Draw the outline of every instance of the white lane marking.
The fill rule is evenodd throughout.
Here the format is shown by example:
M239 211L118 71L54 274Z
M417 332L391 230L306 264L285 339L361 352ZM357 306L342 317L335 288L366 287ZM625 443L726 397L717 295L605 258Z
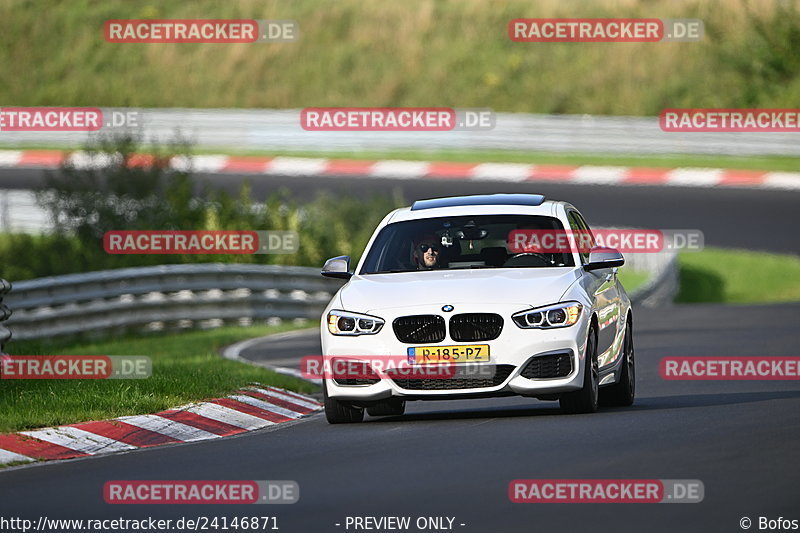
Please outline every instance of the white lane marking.
M69 448L90 455L135 449L136 447L99 435L73 427L65 426L54 428L46 428L38 430L20 432L20 434L27 435L48 442Z
M723 169L685 168L678 168L667 172L666 179L662 184L673 186L713 187L719 183L723 177Z
M761 186L769 188L790 189L800 189L800 173L788 172L770 172L765 175L765 178Z
M198 404L190 405L179 409L213 420L231 425L246 430L253 430L262 428L274 424L273 422L217 404L205 402Z
M317 385L321 385L323 379L317 378L309 378L305 373L300 370L287 367L278 367L269 365L268 368L273 371L278 373L295 377L313 383ZM295 362L294 358L289 364Z
M406 179L421 178L426 175L430 166L428 162L411 161L393 160L383 160L375 163L369 171L369 175L374 177L395 178Z
M628 167L598 166L591 166L587 165L579 167L573 171L571 182L583 184L614 184L623 180L626 176L629 169Z
M315 175L323 173L328 164L327 159L306 158L276 157L269 162L265 169L265 173L274 174L301 175Z
M180 171L189 171L190 169L199 172L217 172L224 168L228 162L229 156L221 155L198 155L194 156L176 156L171 159L170 164L170 168Z
M232 395L230 398L263 410L267 411L291 418L296 419L301 417L302 413L285 408L276 405L260 399L245 395Z
M162 434L184 442L217 438L216 434L156 415L152 414L148 415L140 415L120 417L117 420L148 430Z
M271 395L277 398L294 403L301 406L313 409L319 409L320 404L309 399L302 399L292 395L283 393L279 390L271 389L266 389L254 387L249 389L268 395Z
M478 165L473 169L471 179L476 180L503 181L525 181L531 174L535 166L527 164L520 164L486 163Z
M0 150L0 167L14 167L18 165L22 158L22 151L6 150Z
M2 449L0 449L0 464L5 464L13 462L30 462L35 460L31 458L17 453L16 453Z

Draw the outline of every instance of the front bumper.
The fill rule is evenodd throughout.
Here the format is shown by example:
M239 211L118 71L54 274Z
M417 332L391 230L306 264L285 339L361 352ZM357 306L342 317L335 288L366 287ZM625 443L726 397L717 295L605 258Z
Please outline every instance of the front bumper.
M401 316L424 314L438 314L448 320L448 313L432 311L431 306L373 311L368 313L385 319L386 324L378 334L354 337L334 336L328 332L325 315L321 324L323 355L327 360L351 358L357 360L369 359L379 361L383 357L397 359L405 356L409 347L452 346L471 344L485 344L489 346L490 359L489 363L470 363L471 368L476 369L478 365L494 368L495 378L490 381L459 381L443 377L436 381L405 381L393 378L383 370L386 365L377 364L376 373L380 378L375 384L343 385L326 378L327 394L335 399L367 402L392 397L415 399L440 399L516 395L543 397L581 389L583 382L583 357L590 319L585 310L578 323L569 327L544 330L536 329L522 329L516 326L510 318L512 314L526 307L517 305L492 305L470 306L460 304L459 313L497 313L504 318L503 330L497 338L489 341L463 342L452 341L448 327L446 338L442 342L429 344L402 343L398 340L392 328L393 320ZM567 354L571 361L571 371L562 377L533 379L520 375L533 358L552 356L555 354Z

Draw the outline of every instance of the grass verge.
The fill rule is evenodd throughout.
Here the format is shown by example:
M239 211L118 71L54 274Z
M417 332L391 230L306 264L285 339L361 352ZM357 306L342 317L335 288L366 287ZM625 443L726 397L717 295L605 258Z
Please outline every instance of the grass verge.
M627 269L623 266L619 271L618 278L624 287L627 293L631 293L646 283L650 278L649 273Z
M770 303L800 301L800 257L792 255L774 254L762 252L710 248L701 252L679 254L680 272L680 290L676 299L676 303Z
M218 353L222 347L244 339L296 329L301 327L288 324L277 326L229 327L211 330L121 338L97 342L47 343L36 341L11 342L6 350L15 355L146 355L152 358L152 376L146 379L130 380L0 380L0 433L93 420L99 420L128 415L152 413L194 401L226 395L254 381L301 392L311 392L316 388L307 382L257 367L221 358Z
M428 106L489 107L498 111L655 116L665 107L793 108L800 97L800 56L796 53L799 12L796 2L780 0L673 0L665 3L648 0L556 0L488 2L477 0L410 0L403 2L340 0L319 8L319 2L262 0L172 2L86 1L45 3L47 16L42 17L42 2L14 0L0 2L0 64L3 68L0 101L22 106L98 106L286 108L316 106ZM511 41L506 30L512 18L576 18L697 18L704 22L705 37L698 42L624 43L523 43ZM200 17L211 19L250 19L295 20L299 26L299 40L285 43L192 44L184 43L123 44L105 42L102 29L107 19L190 19Z

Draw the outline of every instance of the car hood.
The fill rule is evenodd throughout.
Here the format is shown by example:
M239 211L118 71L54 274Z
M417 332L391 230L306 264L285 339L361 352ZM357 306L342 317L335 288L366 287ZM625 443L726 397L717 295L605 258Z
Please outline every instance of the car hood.
M567 289L580 275L574 267L561 268L536 268L452 270L377 274L353 276L348 284L341 289L340 296L344 310L368 313L378 310L434 304L438 305L465 303L498 304L515 304L523 306L536 306L558 302Z

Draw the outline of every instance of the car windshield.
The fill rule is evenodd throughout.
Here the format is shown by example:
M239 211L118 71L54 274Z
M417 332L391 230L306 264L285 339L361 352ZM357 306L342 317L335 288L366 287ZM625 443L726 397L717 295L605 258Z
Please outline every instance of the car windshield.
M434 270L448 270L482 268L538 268L575 266L572 254L559 252L549 253L516 253L509 241L514 232L520 230L563 230L563 224L554 217L523 215L481 215L474 216L444 217L392 223L382 229L369 250L360 274L371 274Z

